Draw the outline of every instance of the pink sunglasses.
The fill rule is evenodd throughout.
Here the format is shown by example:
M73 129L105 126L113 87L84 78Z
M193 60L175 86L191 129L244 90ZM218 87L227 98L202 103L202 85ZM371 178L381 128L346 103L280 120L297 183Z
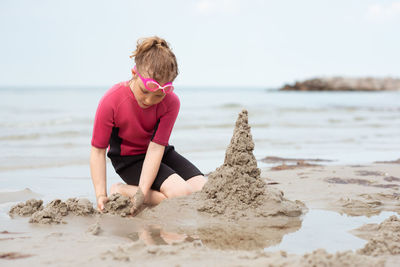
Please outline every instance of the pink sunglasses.
M162 87L156 80L149 78L143 78L138 72L136 66L134 66L134 69L136 73L141 79L146 89L152 92L154 92L160 89L166 94L167 94L173 91L174 87L172 86L172 82L165 83Z

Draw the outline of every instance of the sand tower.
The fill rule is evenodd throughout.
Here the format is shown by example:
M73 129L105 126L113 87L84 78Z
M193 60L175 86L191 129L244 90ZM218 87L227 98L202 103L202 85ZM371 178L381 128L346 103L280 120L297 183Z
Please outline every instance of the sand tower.
M235 125L232 138L226 152L224 164L218 168L208 176L208 181L200 193L202 200L198 210L202 212L207 212L216 215L224 215L236 219L251 216L263 217L279 215L292 216L297 216L301 215L304 204L298 201L294 202L288 200L283 197L283 192L277 189L268 187L260 176L261 171L257 166L257 162L253 154L254 144L248 122L248 114L247 110L242 110L239 115Z

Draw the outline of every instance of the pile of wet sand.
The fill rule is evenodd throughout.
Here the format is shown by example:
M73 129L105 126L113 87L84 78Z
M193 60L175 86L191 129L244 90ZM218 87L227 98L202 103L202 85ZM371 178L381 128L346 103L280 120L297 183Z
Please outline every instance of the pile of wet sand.
M372 227L372 236L369 240L365 247L358 251L360 254L376 256L387 255L400 255L400 219L395 216L391 216L380 224Z
M9 214L11 216L17 215L26 217L31 215L29 222L32 223L48 224L55 223L65 223L62 218L70 213L79 216L83 216L92 215L96 213L91 202L86 199L70 198L65 202L59 199L55 199L43 207L43 201L34 199L19 203L10 209Z
M369 194L360 194L356 196L348 197L343 197L334 203L335 206L337 206L339 211L348 215L353 216L359 216L363 215L370 216L378 214L383 210L392 211L398 212L400 215L400 195L397 193L383 194L385 193L371 193Z
M381 258L375 258L357 254L352 251L338 252L334 254L330 254L323 249L318 249L310 253L304 254L300 260L299 266L328 266L332 267L355 266L366 266L383 267L385 264L385 260Z
M65 223L62 217L72 214L76 216L90 216L100 213L93 208L93 203L84 198L68 198L65 202L59 199L56 199L52 201L45 206L43 206L43 201L34 199L19 203L11 208L9 212L10 217L16 215L26 217L30 216L29 223L49 224L56 223L54 224ZM114 194L109 197L109 201L105 205L104 213L108 213L124 217L130 214L130 210L132 205L129 198L118 194Z
M30 199L31 200L27 200L24 204L24 202L19 203L11 208L9 212L10 217L11 216L16 215L25 217L30 216L36 212L42 210L43 208L43 202L42 200Z
M237 120L231 141L226 151L224 164L209 175L207 182L199 195L200 200L199 203L198 211L210 213L215 216L221 215L229 218L236 219L255 216L256 217L266 217L279 215L293 217L300 216L305 209L305 205L299 201L294 202L285 198L282 191L267 186L260 176L261 171L257 166L257 162L253 154L254 144L248 122L248 112L244 109L239 115Z

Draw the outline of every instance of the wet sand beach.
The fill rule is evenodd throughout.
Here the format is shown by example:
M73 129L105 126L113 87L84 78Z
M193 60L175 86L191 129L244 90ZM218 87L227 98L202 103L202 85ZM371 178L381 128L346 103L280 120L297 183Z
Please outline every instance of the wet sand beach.
M8 266L56 265L61 266L79 265L84 266L110 266L116 264L124 266L132 265L153 266L177 265L182 266L265 266L307 266L311 263L332 266L398 266L400 259L399 220L400 216L400 205L398 188L390 187L378 187L354 183L331 183L327 178L336 177L351 179L368 180L371 185L400 184L398 181L394 182L384 181L387 176L400 177L399 165L394 164L373 164L366 166L323 166L281 171L262 170L261 179L266 182L273 181L277 184L267 186L283 191L286 198L303 202L309 211L299 218L264 218L260 221L244 219L242 224L199 212L194 208L198 195L168 200L156 207L148 207L135 217L122 217L117 215L96 213L86 216L78 216L71 213L63 218L64 224L41 224L29 223L29 217L15 216L11 218L2 213L0 231L1 261ZM384 220L391 220L392 227L382 230L380 225L389 224ZM329 231L343 236L342 240L337 236L328 236ZM302 227L308 228L308 235L301 235ZM362 175L367 172L388 174L386 175ZM314 222L310 228L308 220L309 215ZM313 246L312 242L321 244L318 250ZM382 236L391 237L382 240Z

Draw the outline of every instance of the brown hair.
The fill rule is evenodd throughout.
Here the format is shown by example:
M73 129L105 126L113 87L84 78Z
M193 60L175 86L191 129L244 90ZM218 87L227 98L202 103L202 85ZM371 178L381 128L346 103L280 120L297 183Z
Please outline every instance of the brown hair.
M178 69L177 62L176 58L174 54L171 50L168 43L163 39L156 36L151 37L142 38L137 41L137 45L136 49L129 58L134 58L138 72L141 74L146 73L152 78L159 82L171 82L177 77L178 73Z

